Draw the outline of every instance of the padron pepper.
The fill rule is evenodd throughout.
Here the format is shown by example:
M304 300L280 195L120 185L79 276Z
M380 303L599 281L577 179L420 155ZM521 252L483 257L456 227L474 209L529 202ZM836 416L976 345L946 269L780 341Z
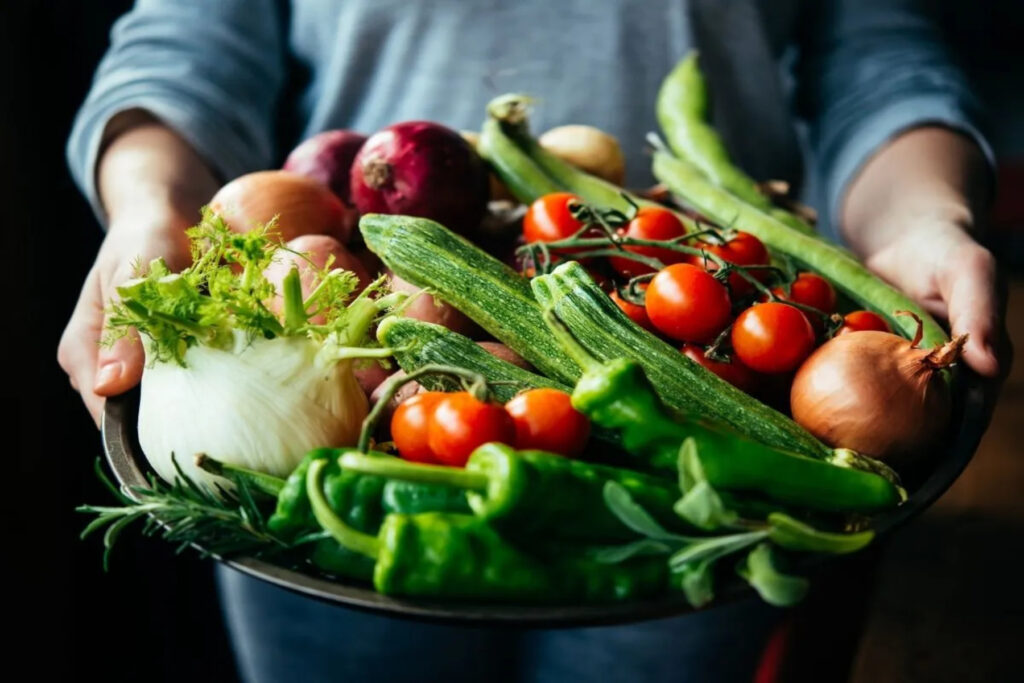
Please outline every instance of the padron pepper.
M778 502L831 512L871 512L899 505L903 498L902 489L885 477L875 473L782 451L692 419L678 421L666 408L638 362L625 358L619 358L604 362L594 358L550 310L545 320L583 371L572 393L572 404L596 425L619 432L625 450L643 459L642 468L674 477L678 474L679 450L686 439L693 438L707 481L716 488L753 493Z
M601 565L582 555L563 555L551 561L526 553L505 539L482 518L472 515L433 512L410 515L396 513L387 515L376 536L353 529L335 514L323 493L322 473L327 465L323 460L311 463L306 476L307 490L314 517L339 545L373 562L372 579L375 589L384 594L435 598L501 600L533 602L610 601L657 594L668 589L667 567L663 557L644 557L619 565Z
M268 528L283 539L292 540L301 534L320 528L312 512L306 486L306 476L312 462L323 462L326 468L322 484L324 496L330 506L348 525L361 532L376 534L386 514L393 512L412 513L430 510L468 512L469 508L462 490L442 486L389 482L381 477L348 471L338 467L337 458L341 450L321 447L307 454L280 488L275 512L268 521ZM364 556L353 552L329 538L315 543L309 559L320 570L341 576L369 579L374 564ZM372 458L395 459L390 455L374 453Z
M474 450L464 468L410 463L402 460L367 457L352 451L344 453L339 460L342 469L395 479L444 485L465 490L469 505L475 514L505 533L523 537L605 542L635 539L637 534L621 522L608 508L603 497L604 486L609 480L621 484L642 507L661 523L670 528L691 530L672 509L680 494L676 483L630 470L584 462L541 451L529 450L517 451L506 445L488 442Z

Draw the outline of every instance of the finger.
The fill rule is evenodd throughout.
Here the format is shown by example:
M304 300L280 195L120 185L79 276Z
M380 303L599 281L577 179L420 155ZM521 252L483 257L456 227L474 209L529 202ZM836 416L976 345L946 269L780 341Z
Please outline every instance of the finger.
M957 266L948 270L940 277L939 288L948 305L948 315L953 336L968 334L969 338L964 348L964 359L980 375L992 377L998 375L1000 366L997 356L997 345L999 341L999 304L996 287L996 266L994 257L985 249L974 244L964 248L957 260Z
M117 340L111 345L100 346L97 352L96 371L92 386L93 391L99 396L112 396L125 392L139 383L144 365L144 351L137 333L133 330L127 335ZM99 302L102 316L100 331L108 329L109 313L102 313L110 306L111 294L116 292L115 288L132 277L131 268L123 267L114 272L106 286L100 285L103 292Z
M100 334L99 322L102 318L102 313L97 303L99 295L99 283L95 273L91 272L85 282L77 304L62 335L58 348L58 363L68 375L72 386L79 392L90 414L98 425L102 411L104 400L92 391L94 381L96 364L96 352Z

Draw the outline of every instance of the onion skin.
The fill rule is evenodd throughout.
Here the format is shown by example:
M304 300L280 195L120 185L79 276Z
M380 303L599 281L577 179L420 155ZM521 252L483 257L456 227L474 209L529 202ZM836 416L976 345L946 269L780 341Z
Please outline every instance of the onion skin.
M864 331L836 337L822 345L803 364L795 375L790 396L793 419L830 447L852 449L898 466L906 466L920 456L944 434L951 410L949 390L938 370L952 364L959 356L966 338L960 337L935 349L918 349L913 342L893 334L879 331Z
M367 136L353 131L343 130L329 130L317 134L298 145L288 156L283 166L283 170L300 174L318 181L327 186L347 205L351 205L350 182L350 169L359 150L366 141Z
M342 201L323 184L298 174L285 171L261 171L241 176L222 187L210 201L210 208L222 217L233 231L243 233L269 222L277 216L277 230L283 240L288 241L303 235L318 234L331 236L343 244L348 242L354 226Z
M283 280L293 267L298 267L303 297L308 297L314 287L315 272L312 266L323 269L330 257L334 257L331 268L350 271L356 274L360 281L359 291L366 287L371 280L362 262L348 249L334 238L326 235L304 235L289 241L286 246L299 254L295 254L284 251L278 251L270 266L264 272L265 277L274 285L279 294L266 306L275 313L281 313L283 309L283 299L281 295ZM325 322L322 316L314 316L310 320L317 325ZM309 261L304 258L300 254L307 256Z
M588 173L595 175L616 185L622 186L625 179L625 160L618 139L592 126L580 125L566 125L554 128L541 135L538 142L544 149L568 163Z
M471 234L477 229L485 213L488 196L486 168L473 147L456 132L432 122L412 121L393 125L372 135L359 152L351 168L350 185L352 200L361 214L374 213L407 215L431 219L458 233Z
M451 330L470 337L480 333L480 328L468 317L449 304L438 300L426 293L420 294L423 289L391 273L390 282L390 287L393 292L404 292L416 297L402 309L401 315L410 318L443 326Z
M350 184L350 169L359 150L368 138L360 133L347 130L329 130L317 134L298 145L288 156L282 169L308 177L325 185L341 199L346 208L346 221L352 229L358 223L358 212L351 201Z

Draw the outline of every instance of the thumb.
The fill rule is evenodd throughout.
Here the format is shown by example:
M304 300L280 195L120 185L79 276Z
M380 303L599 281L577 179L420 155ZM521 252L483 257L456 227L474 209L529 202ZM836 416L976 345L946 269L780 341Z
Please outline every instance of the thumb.
M137 385L141 379L144 362L144 351L137 330L131 329L128 334L116 340L113 344L101 346L97 354L96 367L93 392L100 396L111 396L123 393ZM127 272L119 270L111 280L106 290L103 303L106 309L104 317L102 330L108 330L111 313L109 307L113 300L110 293L116 293L115 287L131 277Z
M93 392L100 396L111 396L123 393L137 385L141 379L144 363L144 351L138 334L134 329L129 334L117 340L113 345L102 347L98 353L94 387ZM108 317L104 317L104 329L106 329Z

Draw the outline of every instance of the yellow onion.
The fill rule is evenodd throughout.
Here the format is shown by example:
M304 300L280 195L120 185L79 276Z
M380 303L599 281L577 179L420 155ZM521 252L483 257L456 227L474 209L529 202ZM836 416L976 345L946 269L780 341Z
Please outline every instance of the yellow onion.
M261 171L241 176L222 187L210 201L210 208L222 217L234 232L246 232L269 222L276 216L278 233L285 242L301 235L313 234L328 235L343 243L347 242L358 219L329 188L316 180L288 171Z
M860 331L835 337L821 346L805 361L795 375L791 391L791 407L794 420L828 445L838 448L847 448L896 464L907 464L914 456L919 456L944 433L951 409L949 390L939 371L956 362L966 341L966 334L933 349L919 349L920 328L914 340L879 331Z

